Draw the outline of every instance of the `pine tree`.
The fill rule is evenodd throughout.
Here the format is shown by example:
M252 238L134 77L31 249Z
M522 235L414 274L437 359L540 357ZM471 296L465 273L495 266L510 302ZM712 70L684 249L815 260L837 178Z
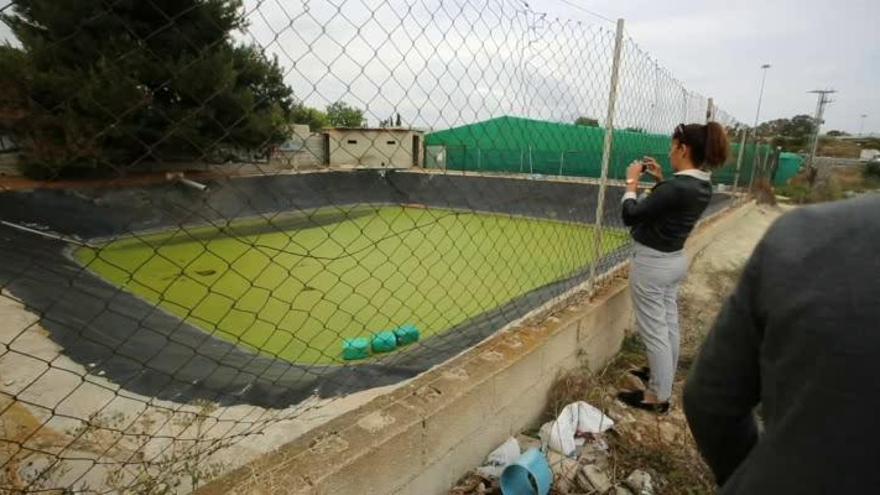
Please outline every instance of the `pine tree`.
M326 113L329 124L335 127L356 128L365 126L364 111L348 104L340 101L327 106Z
M14 10L2 18L19 40L22 47L0 51L0 88L15 87L25 100L0 99L0 115L16 115L0 122L11 131L22 148L25 162L31 173L50 177L119 168L145 160L203 159L229 149L259 151L284 141L286 127L294 101L276 59L268 60L256 47L234 42L231 34L246 27L241 0L13 0ZM10 112L25 107L25 112Z

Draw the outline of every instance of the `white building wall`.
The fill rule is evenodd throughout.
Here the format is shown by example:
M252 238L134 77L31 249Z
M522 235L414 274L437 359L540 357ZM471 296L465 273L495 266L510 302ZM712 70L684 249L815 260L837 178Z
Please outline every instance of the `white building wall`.
M366 167L409 168L415 166L420 166L423 162L423 132L400 129L332 129L327 131L329 138L330 167L339 167L357 166ZM416 155L414 158L414 138L419 139L415 148Z

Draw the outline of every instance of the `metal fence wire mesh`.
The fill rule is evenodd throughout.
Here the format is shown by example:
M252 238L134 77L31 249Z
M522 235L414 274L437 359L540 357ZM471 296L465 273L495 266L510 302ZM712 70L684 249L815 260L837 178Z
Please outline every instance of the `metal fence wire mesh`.
M411 378L575 291L591 291L604 274L627 259L630 242L618 216L625 166L648 154L668 165L669 134L679 122L704 122L709 115L729 127L737 144L743 126L678 81L625 35L616 49L617 27L603 20L573 21L554 18L515 1L62 0L24 0L0 3L7 44L0 48L0 133L26 175L49 182L5 178L0 196L0 339L0 461L5 492L180 493L285 442L342 396ZM749 144L718 177L740 189L754 180L769 150ZM717 212L732 202L730 194L718 193L708 211ZM612 76L615 51L620 51L617 84Z

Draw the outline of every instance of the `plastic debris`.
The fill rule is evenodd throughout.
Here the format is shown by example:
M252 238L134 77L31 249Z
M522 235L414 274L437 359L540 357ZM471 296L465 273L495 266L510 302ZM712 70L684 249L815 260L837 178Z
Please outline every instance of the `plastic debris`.
M581 436L587 433L594 434L603 433L614 426L613 420L605 415L598 409L583 401L579 401L565 406L556 421L545 423L540 430L540 437L544 447L571 457L576 454L577 447L584 444L584 440Z
M408 345L418 341L420 337L420 333L416 326L412 325L404 325L394 330L398 346Z
M397 347L397 338L393 332L389 331L384 331L375 335L372 340L372 350L376 353L384 353L394 351Z
M357 339L345 340L343 343L343 359L348 360L358 360L367 358L369 355L369 343L367 339L363 338L355 338Z
M520 446L516 438L511 437L489 454L483 466L477 468L477 472L484 476L492 478L499 478L505 467L517 460L521 453Z

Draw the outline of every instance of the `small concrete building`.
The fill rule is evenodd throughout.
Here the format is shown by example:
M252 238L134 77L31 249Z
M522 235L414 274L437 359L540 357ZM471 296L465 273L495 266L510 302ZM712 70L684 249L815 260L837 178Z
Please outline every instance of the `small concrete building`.
M324 130L328 138L327 143L330 167L356 167L401 168L422 167L424 158L423 153L424 135L422 131L404 128L333 128Z

